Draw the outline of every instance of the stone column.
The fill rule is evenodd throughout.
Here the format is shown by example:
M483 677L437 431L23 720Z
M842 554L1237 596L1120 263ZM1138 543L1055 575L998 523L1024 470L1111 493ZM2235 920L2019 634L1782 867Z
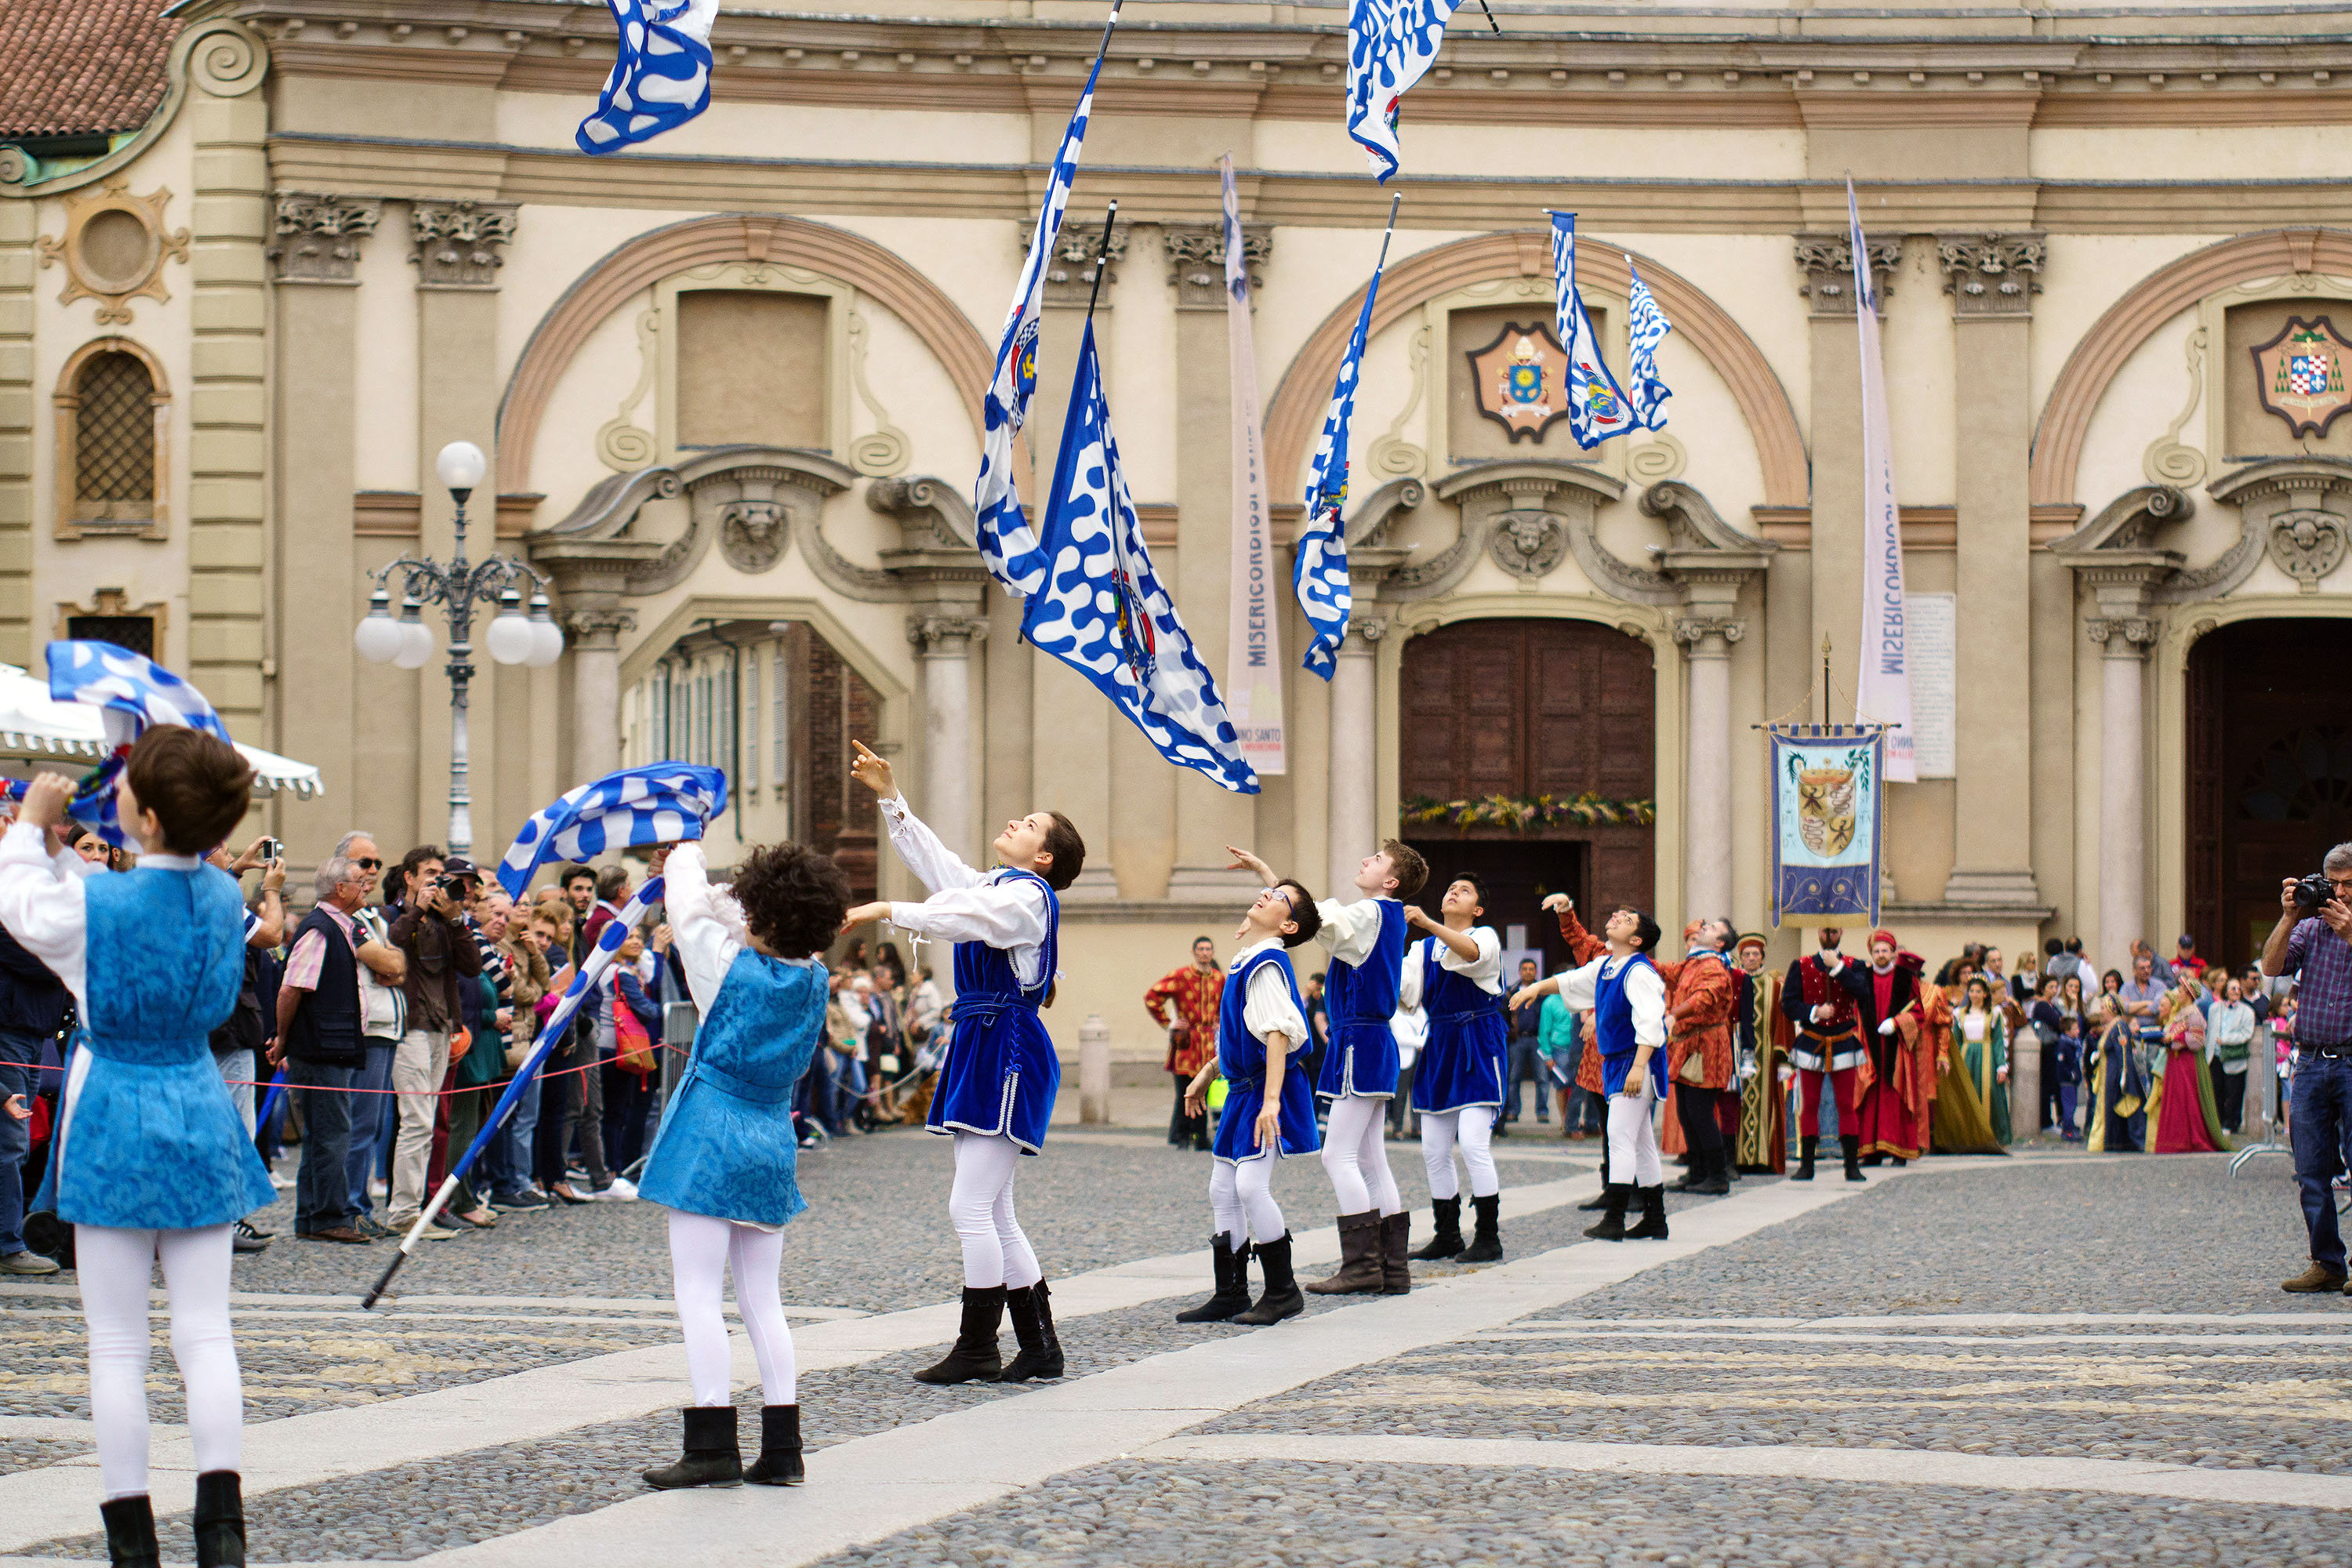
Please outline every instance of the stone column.
M1744 622L1724 617L1696 616L1676 620L1673 629L1675 641L1686 647L1688 661L1685 755L1687 815L1685 834L1685 918L1731 918L1733 870L1732 763L1730 677L1731 647L1744 636Z
M1376 843L1376 689L1374 659L1377 644L1387 629L1384 620L1357 616L1349 621L1348 634L1336 654L1336 668L1330 682L1328 854L1327 884L1318 896L1351 900L1358 866Z
M974 617L933 615L909 618L907 634L924 661L924 818L950 848L970 858L976 852L971 771L971 658L972 647L987 636L987 622Z
M572 775L585 783L621 766L619 713L620 694L618 641L620 634L636 629L635 612L618 608L572 609L564 616L573 663Z
M2085 623L2086 633L2103 650L2099 860L2099 956L2101 966L2130 971L2129 942L2143 934L2146 913L2146 804L2144 717L2144 659L2158 633L2157 622L2140 617L2092 618Z
M1960 615L1956 645L1957 855L1943 897L1950 903L2037 904L2040 899L2031 864L2031 727L2017 721L2020 696L2032 688L2029 458L2032 440L2030 365L2031 296L2037 291L2046 247L2042 233L1938 234L1938 254L1953 300L1956 342L1957 586Z

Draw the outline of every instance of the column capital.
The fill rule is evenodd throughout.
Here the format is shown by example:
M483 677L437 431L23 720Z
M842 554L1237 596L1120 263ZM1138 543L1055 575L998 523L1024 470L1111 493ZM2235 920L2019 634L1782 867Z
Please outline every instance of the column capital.
M1794 258L1803 277L1800 291L1809 300L1813 319L1852 316L1854 271L1851 237L1845 233L1798 235L1795 238ZM1892 294L1893 271L1900 263L1902 242L1900 235L1866 238L1865 246L1875 297L1882 301Z
M1348 621L1346 636L1337 652L1340 656L1371 657L1381 639L1388 635L1391 628L1389 621L1383 617L1365 616L1351 616Z
M451 201L418 200L412 204L411 226L414 247L411 259L417 267L420 288L495 289L505 247L515 235L519 204L463 199Z
M971 645L985 640L990 626L984 619L955 616L935 615L908 617L906 626L908 638L925 658L967 658Z
M1177 290L1177 309L1224 309L1227 298L1224 286L1225 231L1222 222L1203 224L1170 224L1162 226L1162 245L1169 266L1168 283ZM1259 270L1271 251L1272 226L1243 225L1244 262L1252 290L1260 287Z
M1674 641L1685 647L1691 658L1728 658L1731 646L1744 638L1746 627L1744 620L1721 616L1689 616L1675 619L1671 628Z
M574 651L616 650L619 635L637 628L635 610L614 606L587 606L562 611L560 619L571 636Z
M1937 259L1945 276L1945 291L1953 296L1955 320L2030 318L2032 295L2042 291L2040 278L2047 255L2047 237L2042 231L1937 233Z
M1125 256L1129 236L1128 228L1113 225L1107 247L1100 217L1083 221L1074 210L1066 214L1066 220L1051 254L1046 258L1043 298L1045 304L1085 307L1093 292L1096 268L1107 262L1109 268L1104 283L1111 286L1118 281L1117 265ZM1034 237L1034 225L1025 226L1022 237L1024 249ZM1098 309L1107 309L1111 301L1106 297L1098 300Z
M2086 618L2084 624L2085 634L2093 643L2100 646L2108 658L2140 659L2161 635L2161 623L2150 616L2103 616Z
M265 253L274 265L273 280L281 283L353 283L362 242L373 234L382 216L383 198L278 191L274 197L273 237Z

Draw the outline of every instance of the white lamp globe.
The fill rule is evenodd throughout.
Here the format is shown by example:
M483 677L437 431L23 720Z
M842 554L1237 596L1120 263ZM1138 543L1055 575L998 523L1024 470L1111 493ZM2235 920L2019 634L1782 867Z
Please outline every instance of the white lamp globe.
M460 440L449 443L442 448L436 458L436 473L445 487L455 492L469 492L479 485L487 474L487 458L481 448L473 443Z
M534 644L533 650L527 662L530 668L549 668L559 661L566 646L562 629L550 619L532 623Z
M370 612L357 626L354 632L354 646L360 656L371 663L383 664L390 661L400 649L402 638L398 625L390 616L387 593L380 589L372 596Z
M536 639L530 623L522 616L518 596L510 591L505 595L502 612L491 620L485 640L491 658L499 665L515 665L524 663L535 650Z
M431 656L433 649L433 639L430 630L412 613L397 623L402 643L394 661L400 668L414 669L422 668Z

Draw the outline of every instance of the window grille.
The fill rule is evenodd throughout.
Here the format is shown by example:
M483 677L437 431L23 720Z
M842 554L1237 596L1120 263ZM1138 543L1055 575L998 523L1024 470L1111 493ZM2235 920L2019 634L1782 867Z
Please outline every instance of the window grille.
M145 365L131 353L106 353L93 356L82 369L77 387L79 397L75 431L76 485L80 514L89 521L145 521L152 516L155 489L155 437L152 381Z

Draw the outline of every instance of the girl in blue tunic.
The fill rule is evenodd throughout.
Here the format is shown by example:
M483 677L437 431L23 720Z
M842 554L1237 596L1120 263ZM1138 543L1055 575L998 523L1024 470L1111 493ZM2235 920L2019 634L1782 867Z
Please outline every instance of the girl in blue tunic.
M831 858L793 844L758 848L745 858L726 894L711 889L702 846L689 841L667 854L665 899L676 951L701 1018L687 1068L667 1102L638 1187L641 1199L667 1206L676 1294L694 1401L683 1410L684 1454L678 1463L644 1473L656 1488L801 1484L803 1476L794 1352L778 1291L784 1225L807 1206L798 1192L792 1099L824 1032L830 978L816 956L830 943L849 902L849 885ZM721 1290L731 1268L737 1301L764 1384L761 1451L748 1473L740 1460Z
M1406 910L1408 923L1426 935L1412 944L1404 960L1401 986L1402 1004L1424 1009L1428 1034L1417 1064L1412 1089L1412 1107L1422 1117L1423 1140L1434 1218L1433 1239L1410 1256L1417 1259L1488 1262L1503 1257L1499 1236L1499 1181L1491 1152L1492 1121L1502 1102L1507 1034L1500 1002L1501 943L1492 928L1473 923L1483 911L1484 886L1473 873L1454 876L1441 900L1442 924L1415 906ZM1461 1190L1453 1158L1457 1146L1467 1169L1476 1221L1475 1236L1465 1247L1460 1228Z
M1304 885L1287 880L1264 890L1245 914L1235 936L1249 944L1231 963L1220 1002L1218 1051L1190 1083L1185 1093L1185 1114L1200 1116L1209 1084L1222 1075L1230 1086L1213 1146L1210 1194L1216 1232L1212 1241L1216 1293L1201 1306L1177 1315L1181 1322L1229 1321L1264 1326L1304 1311L1305 1301L1292 1273L1290 1236L1269 1188L1276 1158L1318 1149L1313 1095L1303 1073L1291 1069L1289 1056L1308 1039L1305 1011L1286 950L1310 940L1321 923L1315 902ZM1265 1289L1255 1307L1248 1300L1247 1263L1254 1244L1264 1272Z
M148 1290L152 1268L161 1262L197 1471L194 1522L197 1563L205 1568L245 1563L245 1527L239 1482L243 1389L228 1318L233 1222L275 1200L273 1186L212 1059L208 1036L233 1013L244 976L245 910L236 881L201 858L235 830L248 805L251 769L228 742L174 723L149 728L132 747L118 783L117 818L142 850L136 870L103 873L56 840L74 786L53 773L32 781L17 820L0 839L0 922L71 990L79 1013L52 1161L35 1205L74 1226L77 1268L89 1337L90 1403L106 1500L101 1508L111 1563L153 1568L160 1558L148 1489Z
M964 1282L961 1334L948 1356L915 1377L929 1384L1059 1378L1065 1371L1041 1268L1014 1215L1012 1186L1020 1157L1040 1152L1059 1084L1059 1058L1037 1010L1052 999L1057 953L1058 893L1076 879L1086 849L1074 826L1057 812L1039 811L1009 821L992 844L1001 868L984 874L965 863L908 809L886 761L856 742L851 773L878 795L893 848L932 893L927 900L869 903L850 910L845 928L883 919L909 932L954 942L952 1030L929 1114L929 1131L954 1138L955 1177L948 1206L962 1250ZM998 1331L1009 1309L1021 1351L1008 1366L998 1359Z

